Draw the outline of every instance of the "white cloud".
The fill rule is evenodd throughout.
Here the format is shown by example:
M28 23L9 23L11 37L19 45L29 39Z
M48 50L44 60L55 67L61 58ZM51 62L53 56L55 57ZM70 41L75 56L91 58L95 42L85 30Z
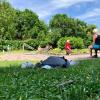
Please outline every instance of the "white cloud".
M100 8L97 8L93 9L93 10L82 15L81 16L77 16L77 18L84 20L91 18L100 16Z
M47 5L46 3L43 5L38 5L37 7L35 6L36 7L31 9L36 12L39 16L40 18L44 18L50 15L53 15L54 11L58 9L64 8L68 9L67 8L78 3L87 2L92 2L96 0L52 0L48 2L47 1Z
M46 17L54 14L54 13L57 9L66 8L67 9L69 7L78 3L87 2L92 2L96 0L43 0L39 1L35 0L29 0L31 1L26 0L20 1L22 0L9 0L13 5L14 3L15 8L22 9L23 9L27 8L32 10L38 14L40 18L44 19Z
M85 2L93 2L95 0L53 0L52 3L52 4L56 5L54 6L56 9L59 8L68 7L74 5L78 3Z
M46 16L53 14L52 13L48 11L44 11L40 12L39 10L38 14L40 18L42 18Z

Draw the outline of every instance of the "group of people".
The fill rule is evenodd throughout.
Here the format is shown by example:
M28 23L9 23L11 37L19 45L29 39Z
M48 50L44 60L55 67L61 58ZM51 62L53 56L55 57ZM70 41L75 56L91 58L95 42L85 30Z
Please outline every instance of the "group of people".
M100 34L98 30L99 29L93 29L93 41L91 45L89 47L90 57L98 58L96 57L98 57L97 52L99 49L100 51ZM67 40L65 44L66 55L70 55L72 52L71 45L70 44L70 40ZM92 56L92 52L93 48L95 50L95 54L96 55Z

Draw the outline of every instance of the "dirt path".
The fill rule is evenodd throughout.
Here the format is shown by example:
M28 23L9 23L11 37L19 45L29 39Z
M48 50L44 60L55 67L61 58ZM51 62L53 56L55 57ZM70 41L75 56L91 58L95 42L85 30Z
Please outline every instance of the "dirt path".
M21 61L25 60L28 61L29 60L33 60L37 61L46 59L48 57L52 55L44 54L38 54L27 52L29 53L9 53L1 54L0 57L0 61L8 61L19 60L23 60ZM81 59L79 60L84 59L89 59L89 54L82 54L78 55L72 55L68 56L64 55L55 55L58 56L63 56L69 60L74 60ZM100 54L99 55L100 57Z

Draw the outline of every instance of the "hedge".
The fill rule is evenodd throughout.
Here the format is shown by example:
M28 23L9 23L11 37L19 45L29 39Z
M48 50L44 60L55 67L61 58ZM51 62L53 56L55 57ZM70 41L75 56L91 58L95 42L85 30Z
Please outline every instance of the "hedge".
M64 37L60 38L57 44L58 46L58 48L63 49L64 49L67 38L68 39L70 40L71 46L73 49L82 49L84 46L83 39L79 37L75 38L77 37Z

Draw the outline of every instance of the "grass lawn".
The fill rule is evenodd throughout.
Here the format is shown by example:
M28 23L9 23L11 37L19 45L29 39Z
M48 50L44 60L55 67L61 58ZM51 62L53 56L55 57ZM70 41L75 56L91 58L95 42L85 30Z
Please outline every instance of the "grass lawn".
M92 60L89 60L81 61L79 65L75 66L65 69L60 68L58 69L52 69L48 70L44 69L21 69L20 66L21 61L17 62L18 61L12 62L6 62L8 63L2 62L0 62L0 100L100 100L100 59L96 59ZM73 82L68 84L58 86L60 84L70 80L74 81ZM13 65L9 67L10 64L12 64ZM5 66L3 64L5 63Z
M58 49L60 48L57 48L53 49L49 50L51 51L46 51L44 50L38 53L46 53L59 55L64 54L66 54L66 51L64 50ZM89 53L88 47L87 49L72 49L72 54L85 54Z
M7 67L11 67L16 66L16 67L20 66L23 62L27 62L25 61L21 61L17 60L19 61L0 61L0 66L1 68L5 67L3 68ZM35 63L38 61L29 61Z
M36 50L32 51L28 50L21 50L23 49L19 50L6 51L2 52L4 51L0 51L0 54L12 53L16 54L17 53L27 53L28 52L32 53L36 53Z
M66 54L65 50L62 50L58 48L56 48L49 51L46 51L44 50L40 52L35 50L34 51L24 50L15 50L7 52L2 52L1 50L0 54L12 53L16 54L17 53L29 53L27 52L34 53L41 53L45 54L43 53L49 54L47 53L52 54L58 54L58 55L62 54ZM73 50L72 54L84 54L89 53L89 50L87 49L73 49L72 52Z
M5 67L3 68L8 67L14 66L18 66L24 61L0 61L0 67Z

